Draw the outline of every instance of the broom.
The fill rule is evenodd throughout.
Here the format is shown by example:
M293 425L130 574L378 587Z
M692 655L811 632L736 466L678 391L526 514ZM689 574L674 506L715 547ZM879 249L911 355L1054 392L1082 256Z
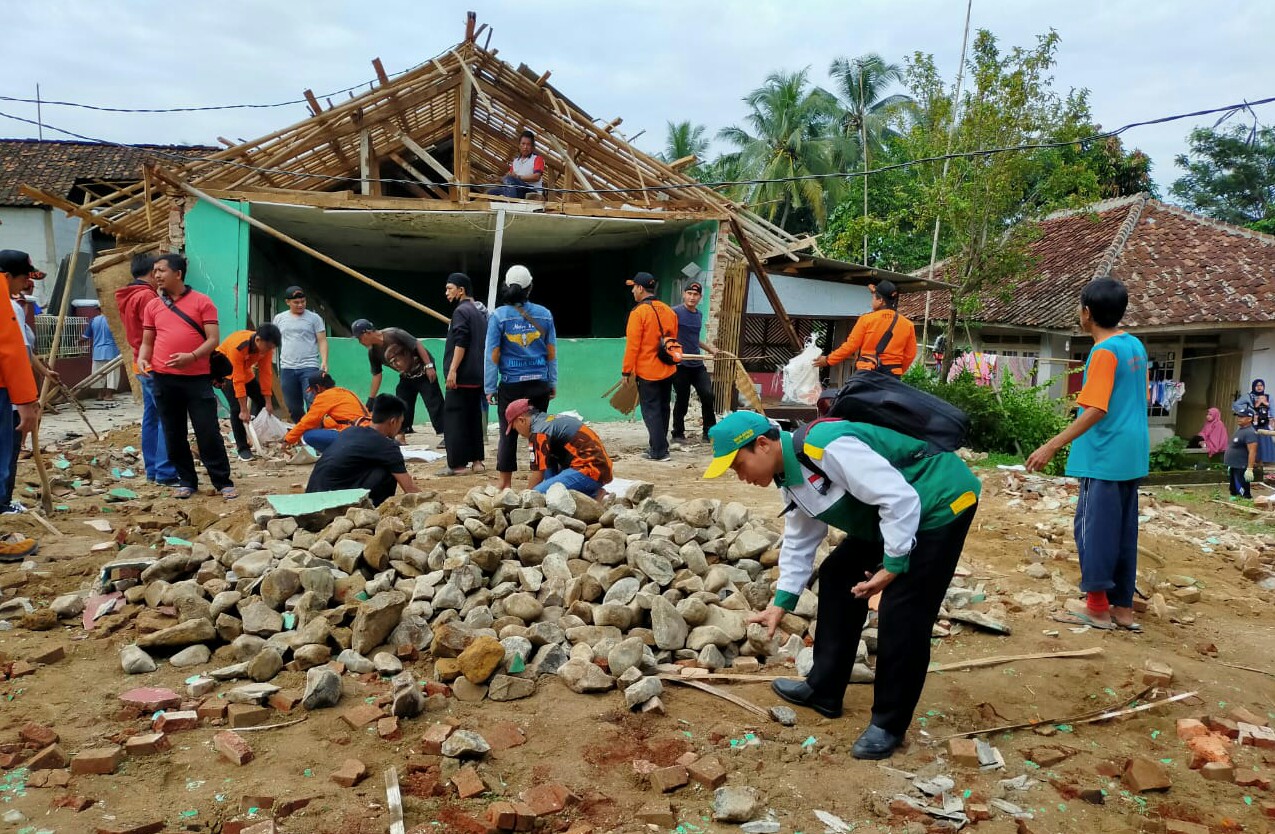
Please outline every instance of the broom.
M734 367L734 384L741 396L753 410L764 416L765 412L762 401L740 358L728 352L720 350L715 355L699 354L684 354L683 358L705 360L710 361L724 359L731 361Z

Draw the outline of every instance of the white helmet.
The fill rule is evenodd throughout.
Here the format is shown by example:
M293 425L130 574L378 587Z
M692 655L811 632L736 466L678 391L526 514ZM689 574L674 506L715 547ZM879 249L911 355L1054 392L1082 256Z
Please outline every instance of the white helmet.
M505 283L508 285L516 286L526 289L532 286L532 276L529 270L525 266L519 265L513 265L507 271L505 277Z

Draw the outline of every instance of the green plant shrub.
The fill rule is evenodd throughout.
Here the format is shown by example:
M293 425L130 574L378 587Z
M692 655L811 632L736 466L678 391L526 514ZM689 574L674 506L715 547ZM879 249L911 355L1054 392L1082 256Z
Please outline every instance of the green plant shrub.
M1149 467L1151 471L1180 471L1188 468L1187 457L1184 452L1187 447L1187 441L1180 437L1172 436L1158 444L1150 451Z

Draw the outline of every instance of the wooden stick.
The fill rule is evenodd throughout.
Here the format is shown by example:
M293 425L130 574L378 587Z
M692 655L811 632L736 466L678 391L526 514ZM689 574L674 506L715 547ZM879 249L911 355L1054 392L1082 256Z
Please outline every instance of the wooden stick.
M995 656L951 662L930 667L929 672L940 672L979 668L1021 661L1041 659L1058 659L1091 657L1103 654L1103 649L1099 647L1092 647L1086 649L1012 655Z
M248 215L222 203L199 189L186 183L163 175L164 179L181 188L189 194L234 217L278 239L295 247L328 265L442 322L450 324L450 318L405 295L394 290L316 250L302 242Z
M695 688L728 701L760 717L773 720L769 712L758 706L744 699L734 695L719 688L692 678L683 678L679 676L660 674L659 678Z
M268 730L286 727L301 723L306 720L308 716L303 716L297 719L289 721L271 724L239 728L235 728L234 732L239 733L247 731L259 731Z
M1232 668L1248 671L1272 677L1275 677L1275 672L1270 671L1254 667L1237 664L1221 661L1216 661L1220 664Z
M390 834L405 834L405 825L403 817L403 810L401 794L396 767L391 766L386 770L385 775L387 801L390 817Z
M1105 707L1078 715L1055 719L1027 721L997 727L975 730L934 739L928 743L932 745L956 738L962 738L1033 727L1063 724L1085 723L1090 720L1127 706L1143 698L1156 687L1148 687L1114 706Z
M62 532L55 527L38 511L34 511L28 514L35 519L41 526L55 535L60 537L64 535Z

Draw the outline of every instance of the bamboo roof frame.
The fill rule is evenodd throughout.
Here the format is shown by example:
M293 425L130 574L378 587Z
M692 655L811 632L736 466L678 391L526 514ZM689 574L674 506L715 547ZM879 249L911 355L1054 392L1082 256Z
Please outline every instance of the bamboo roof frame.
M636 149L614 130L621 118L601 124L548 82L550 74L510 65L477 40L472 19L466 26L467 40L392 79L375 58L377 79L366 92L325 108L306 90L311 116L254 140L234 144L201 158L160 160L167 176L213 194L300 204L337 203L349 208L400 207L407 202L423 209L488 211L507 201L483 193L485 184L498 184L517 152L518 135L526 128L538 135L537 151L545 158L550 185L537 207L546 212L592 216L701 217L707 220L735 221L731 228L750 237L753 250L763 259L779 256L796 261L798 252L815 247L815 238L794 236L680 172L683 161L668 163ZM180 189L161 187L138 171L138 181L76 207L57 195L25 187L22 192L38 201L73 214L118 238L121 245L159 242L167 230L163 219L185 198ZM422 185L450 199L359 197L361 142L374 159L390 163L412 194ZM450 178L441 176L437 159L422 159L415 151L459 146L465 154L453 162ZM719 243L738 255L737 245L724 239ZM460 181L458 173L469 170L471 183Z

